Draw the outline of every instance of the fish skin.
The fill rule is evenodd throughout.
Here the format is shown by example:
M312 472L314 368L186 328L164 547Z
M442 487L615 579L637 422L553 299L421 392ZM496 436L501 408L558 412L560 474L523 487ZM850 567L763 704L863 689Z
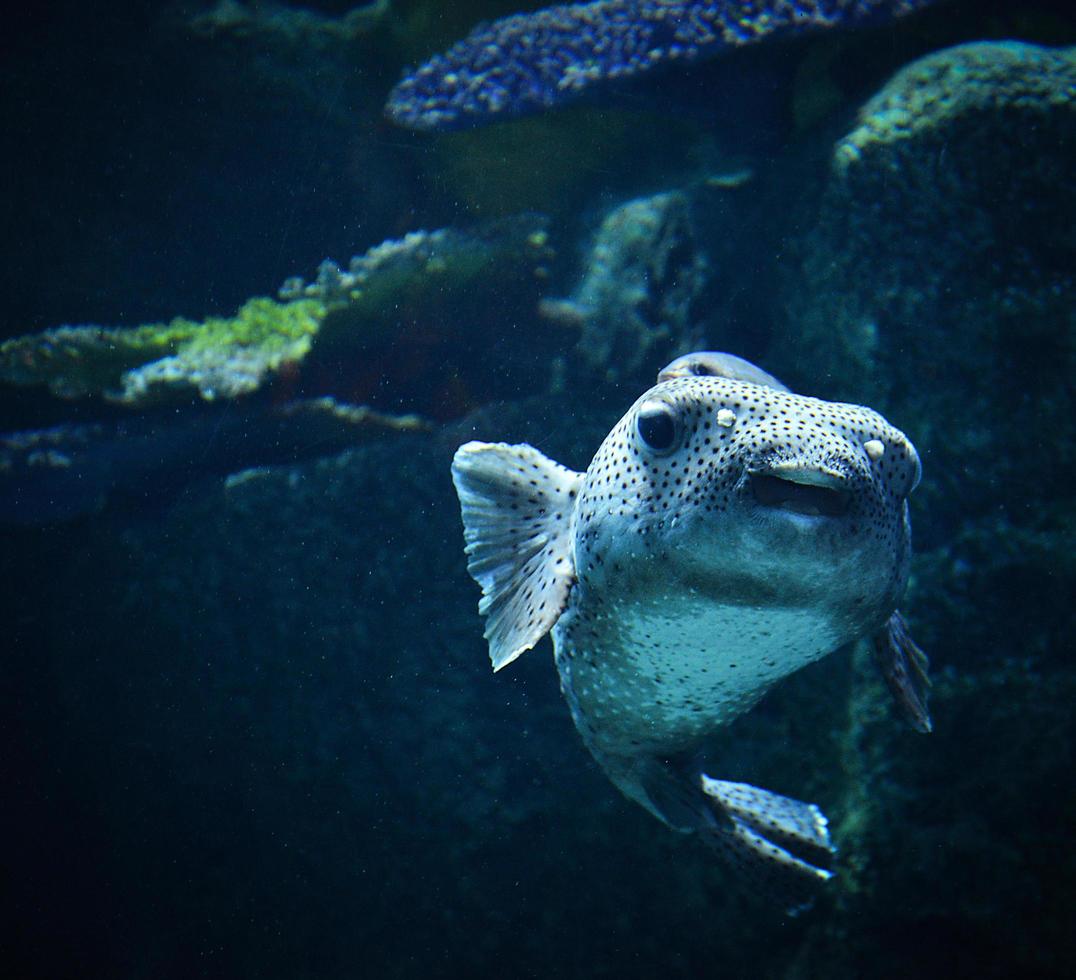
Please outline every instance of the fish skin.
M551 631L561 687L583 741L616 786L675 830L698 832L730 860L767 883L787 906L805 905L803 886L830 877L825 857L833 852L824 817L816 807L745 785L713 780L696 762L707 741L756 703L779 679L861 637L881 637L891 628L907 579L911 545L907 498L920 479L920 460L907 437L872 409L811 398L736 377L673 373L638 399L601 444L585 474L571 473L527 447L472 443L459 449L452 469L461 500L472 573L484 586L491 654L498 670ZM770 377L748 363L741 377ZM735 362L725 361L721 372L735 374Z
M644 395L610 433L588 469L573 517L575 587L567 612L554 629L558 666L579 712L578 723L601 732L595 743L602 755L619 755L635 741L653 741L655 750L679 751L714 726L728 722L756 701L773 680L885 623L904 591L910 540L904 497L917 480L918 461L906 438L871 410L819 401L725 379L699 377L663 382ZM765 656L782 664L772 672L760 661L754 669L682 676L664 645L654 650L644 639L647 632L672 636L706 611L708 628L747 622L755 609L779 605L804 617L804 625L787 624L796 633L822 630L824 637L789 650L789 636L780 636ZM828 467L853 494L851 512L839 521L759 508L750 497L748 469L791 467ZM683 447L665 458L642 449L633 429L639 407L657 399L691 418ZM886 492L861 445L871 439L884 441L898 458L894 492ZM729 648L728 662L744 661L744 643L714 636L714 645ZM715 419L722 409L744 417L724 428ZM654 679L663 673L664 692L655 691ZM700 658L714 657L715 650L699 649Z
M736 380L746 381L783 391L789 390L782 382L750 362L735 355L719 352L703 351L680 356L675 359L659 372L657 379L658 383L678 377L703 376L727 377Z

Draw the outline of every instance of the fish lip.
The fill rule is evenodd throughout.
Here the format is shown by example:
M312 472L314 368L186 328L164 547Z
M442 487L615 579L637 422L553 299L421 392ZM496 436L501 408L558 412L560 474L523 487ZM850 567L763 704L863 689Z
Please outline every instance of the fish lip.
M755 501L767 509L788 511L809 517L836 518L844 516L848 511L852 497L847 476L834 468L823 466L805 466L800 463L781 463L749 467L746 472L748 487Z

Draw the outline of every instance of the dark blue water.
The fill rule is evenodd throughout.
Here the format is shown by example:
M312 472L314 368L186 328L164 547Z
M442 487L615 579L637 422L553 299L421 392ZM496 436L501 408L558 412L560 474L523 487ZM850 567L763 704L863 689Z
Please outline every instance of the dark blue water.
M4 786L0 971L10 977L401 976L1057 977L1072 975L1073 770L1076 418L1076 48L1076 21L1066 3L937 3L904 19L775 39L604 87L563 108L455 133L414 132L386 120L382 106L403 72L487 21L540 3L396 1L383 5L54 4L11 21L4 37L3 308L0 351L0 553L4 623L0 675ZM524 443L581 472L609 430L673 356L694 349L728 350L759 364L797 392L877 408L917 445L924 478L910 499L915 558L901 609L931 662L930 736L907 725L863 644L841 650L787 679L706 747L708 772L820 804L838 849L835 878L794 918L690 835L675 834L617 792L577 737L545 641L496 676L491 672L448 465L468 439ZM93 330L229 317L253 296L271 298L275 326L190 327L182 340ZM316 322L304 342L275 357L297 294L277 289L298 275Z

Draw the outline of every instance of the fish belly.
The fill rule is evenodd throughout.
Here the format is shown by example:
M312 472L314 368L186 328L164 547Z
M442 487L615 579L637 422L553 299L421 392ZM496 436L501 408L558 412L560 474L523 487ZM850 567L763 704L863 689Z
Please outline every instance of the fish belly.
M811 609L714 604L705 600L661 601L604 615L598 623L570 610L553 634L562 685L578 726L594 752L622 755L680 751L747 711L777 681L838 647L842 641L826 616Z

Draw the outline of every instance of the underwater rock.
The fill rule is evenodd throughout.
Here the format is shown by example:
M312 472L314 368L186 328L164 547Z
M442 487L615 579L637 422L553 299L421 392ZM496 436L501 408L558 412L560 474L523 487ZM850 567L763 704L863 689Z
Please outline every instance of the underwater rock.
M189 927L206 937L233 928L237 894L255 932L268 920L289 923L254 945L286 974L300 973L313 942L320 976L352 976L356 965L388 977L421 946L424 965L443 951L466 973L510 942L533 958L547 941L525 928L536 909L510 901L520 879L562 882L570 864L555 860L555 817L583 802L592 833L618 805L579 750L548 666L495 685L488 673L469 580L458 553L458 514L446 468L463 430L506 431L536 440L548 434L567 458L579 459L575 436L598 428L586 411L548 415L549 402L499 408L450 432L403 436L303 465L259 469L236 478L202 482L155 521L95 522L85 528L93 540L56 580L51 602L66 603L69 588L83 598L61 618L85 625L84 643L106 642L110 653L69 662L61 645L43 659L63 674L54 689L69 737L94 730L110 744L109 765L97 781L98 816L116 834L115 867L133 961L194 964ZM571 862L571 869L617 864L621 844L612 837ZM152 950L141 938L168 920L179 927ZM225 973L241 967L243 939L223 954ZM525 733L510 699L531 703ZM213 853L213 872L189 874ZM49 645L47 621L34 643ZM172 899L149 900L162 884Z
M98 944L155 975L189 975L209 948L221 972L353 977L356 963L374 975L428 976L449 961L460 975L480 975L511 959L552 977L590 975L699 977L719 961L731 976L856 978L893 964L895 975L949 978L974 963L986 977L1065 973L1074 866L1063 859L1074 818L1071 795L1071 713L1076 673L1061 652L1075 629L1072 524L1048 517L1036 533L1005 520L970 521L956 538L917 555L906 611L936 667L929 744L900 721L866 652L835 656L786 680L713 746L712 762L733 779L753 778L824 805L842 842L833 898L792 921L744 899L704 849L663 829L612 791L576 737L542 647L494 678L459 543L462 529L447 466L461 440L500 438L533 444L579 468L629 400L604 408L594 386L562 394L490 407L436 431L387 437L333 456L200 481L155 520L86 521L66 542L35 536L22 551L0 550L1 571L48 584L28 592L6 591L12 661L41 681L20 689L22 744L33 746L36 781L10 801L8 817L58 855L50 864L15 856L48 894L67 896L73 866L82 867ZM90 856L72 826L93 828L105 857ZM899 402L896 413L918 440L920 423ZM921 489L946 477L928 457ZM831 382L863 395L854 375Z
M107 934L131 963L193 964L198 948L220 945L224 972L267 963L292 975L318 950L318 976L352 976L355 961L380 975L416 976L449 958L466 975L519 955L545 975L578 976L578 943L620 976L693 976L716 960L743 977L765 962L769 977L871 977L880 959L940 979L982 947L1017 974L1034 965L1062 972L1073 867L1049 859L1064 851L1072 807L1034 816L1034 800L1054 792L1071 768L1071 708L1076 672L1054 653L1072 624L1073 561L1063 528L1008 539L1007 528L971 523L952 549L919 556L907 609L939 667L931 700L937 725L928 745L902 722L866 653L832 658L792 677L735 724L710 757L734 778L756 778L824 805L843 844L833 896L807 916L791 921L746 902L703 848L669 834L613 793L578 741L542 648L494 678L489 668L447 468L457 443L472 437L535 441L578 468L623 406L596 410L590 393L507 403L438 431L384 439L334 456L202 481L156 520L88 525L45 573L48 590L30 597L67 615L27 621L69 744L104 746L110 767L94 769L94 791L53 814L59 827L81 819L88 807L105 840L125 842L110 852ZM909 947L906 936L926 930L932 943ZM73 838L60 834L54 847L73 854ZM28 729L34 734L54 715L44 710Z
M448 322L465 297L484 289L519 293L522 302L535 301L534 278L550 255L544 219L532 214L493 222L470 233L453 229L412 233L399 241L386 242L353 259L346 274L327 261L313 284L291 279L285 286L283 302L260 296L249 301L231 318L212 317L200 323L184 319L132 328L62 327L0 343L0 380L19 385L45 384L54 395L66 398L94 395L129 406L146 406L164 401L232 399L255 392L272 378L301 364L316 344L340 360L361 351L375 338L406 330L427 315ZM446 350L473 328L472 319L460 316L442 343ZM401 308L411 311L411 321L401 319Z
M1076 142L1076 49L1055 50L1007 42L965 45L932 54L898 72L862 110L858 124L834 149L830 176L816 202L810 230L797 239L783 268L783 329L770 361L778 372L823 378L824 395L839 395L855 377L886 411L899 402L925 457L935 460L922 497L927 519L949 528L964 517L1002 506L1023 510L1028 500L1049 501L1070 495L1076 449L1071 440L1028 438L1029 433L1065 432L1076 412L1071 379L1076 373L1076 176L1071 151Z
M360 304L369 314L390 302L410 301L414 294L438 293L455 280L468 280L477 275L505 273L518 261L538 262L549 258L546 221L541 215L528 214L494 221L471 231L446 228L431 232L420 231L409 233L399 240L387 241L352 259L346 272L329 259L323 262L311 283L294 276L282 285L279 294L282 300L315 299L331 308Z
M856 248L873 257L869 273L897 291L902 278L922 289L940 290L948 278L982 262L997 281L1002 279L1000 264L1010 279L1032 275L1064 277L1073 270L1065 259L1076 246L1071 219L1076 185L1068 149L1076 123L1076 48L1052 49L1015 42L966 44L931 54L902 69L859 111L857 127L837 143L832 160L831 177L822 207L849 249ZM884 246L882 255L867 251Z
M479 26L468 37L408 74L391 92L384 111L395 123L419 130L449 130L545 110L567 103L594 89L659 68L714 57L730 49L814 29L864 24L900 16L930 5L935 0L809 0L802 2L727 0L598 0L588 3L555 6L529 14L519 14Z
M0 522L19 524L42 524L100 510L112 486L110 460L92 466L89 473L84 461L98 447L110 441L107 426L100 424L58 426L48 429L0 435Z
M835 923L814 933L812 956L826 949L844 959L851 974L871 972L872 947L895 928L906 936L926 928L951 964L959 962L955 948L978 949L992 974L1065 973L1072 947L1049 908L1076 882L1072 861L1052 865L1074 813L1069 797L1036 807L1072 767L1070 705L1076 679L1067 651L1076 625L1070 596L1076 587L1072 547L1076 445L1070 435L1076 412L1076 170L1076 49L1055 50L1008 42L967 45L938 52L901 69L863 109L853 130L835 145L828 179L798 215L808 230L793 239L774 306L776 328L768 366L783 377L816 376L825 395L869 398L913 436L924 460L924 479L911 510L917 548L907 606L933 667L931 751L924 753L895 728L865 652L858 653L842 752L846 770L867 780L858 800L851 788L834 831L845 836L845 884L837 906L855 911L858 937L852 944ZM887 968L896 975L920 970L921 955L891 947ZM1040 938L1028 946L1028 928Z
M928 55L899 70L858 112L858 126L838 143L834 156L834 174L849 183L873 182L879 191L883 182L898 181L898 194L925 187L929 177L939 177L938 161L929 154L955 136L962 139L950 148L971 168L963 171L964 185L993 176L996 181L995 164L981 152L1007 118L1029 123L1037 117L1045 119L1071 109L1076 96L1076 49L1053 49L1020 42L986 42L961 45ZM961 189L959 181L938 189L939 196ZM956 177L956 172L942 168L941 176ZM980 123L987 127L987 133L977 128Z
M922 970L939 976L971 951L986 975L1065 975L1072 961L1071 940L1061 917L1052 911L1076 885L1076 865L1064 855L1076 808L1071 793L1054 798L1053 786L1064 784L1072 767L1071 705L1076 692L1076 672L1066 652L1076 619L1069 597L1076 588L1076 565L1070 545L1075 511L1069 502L1067 519L1044 515L1034 529L997 516L967 521L948 543L916 561L909 604L935 655L931 705L937 723L928 750L893 724L886 697L865 652L857 652L841 758L849 776L865 779L858 796L851 785L835 833L844 835L842 892L837 906L856 916L856 939L851 942L836 918L813 931L812 958L846 963L849 975L869 975L882 944L897 976ZM905 934L927 930L933 938L928 952L885 941L895 928Z
M709 259L698 240L689 193L674 191L627 202L612 210L602 221L584 263L583 278L570 299L541 301L540 311L548 320L580 332L574 355L564 366L566 374L608 381L631 379L649 382L653 364L702 346L702 323L705 318L704 300L711 273Z
M565 350L570 338L544 328L537 311L549 261L554 257L544 215L524 214L493 220L469 231L453 229L414 233L373 248L342 270L333 263L323 263L314 282L286 281L281 295L306 297L326 304L328 311L312 352L302 365L303 390L313 394L328 391L348 401L378 405L397 411L415 411L438 420L456 418L487 401L545 389L552 359Z
M430 423L415 415L393 415L323 397L289 402L279 406L239 408L233 406L131 418L117 423L72 424L0 435L0 525L53 524L100 512L108 503L122 497L142 507L163 500L210 474L238 479L253 468L331 454L388 434L430 430Z

